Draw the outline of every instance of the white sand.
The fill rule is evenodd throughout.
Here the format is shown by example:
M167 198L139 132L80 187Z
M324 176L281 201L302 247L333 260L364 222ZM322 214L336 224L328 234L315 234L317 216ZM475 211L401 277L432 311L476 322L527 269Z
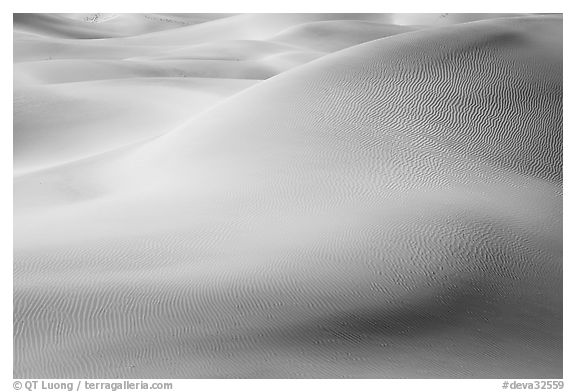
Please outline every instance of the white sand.
M125 38L81 42L77 39L15 35L15 141L14 290L14 378L297 377L401 377L546 378L562 377L562 18L556 16L370 15L242 15ZM187 67L204 60L209 79L189 78L167 72L167 60ZM253 63L272 68L254 78L237 70ZM64 59L49 65L37 53ZM238 68L217 68L221 63L240 63Z

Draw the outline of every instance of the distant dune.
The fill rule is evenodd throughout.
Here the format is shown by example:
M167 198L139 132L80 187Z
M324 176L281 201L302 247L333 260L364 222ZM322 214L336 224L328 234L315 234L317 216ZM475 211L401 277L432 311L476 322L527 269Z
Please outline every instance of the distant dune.
M385 37L410 31L417 30L418 26L404 26L374 22L350 20L335 20L333 21L324 21L307 23L295 26L281 32L273 38L273 40L290 44L318 51L331 52L339 50L362 43Z
M92 39L130 36L175 28L184 26L193 25L228 16L224 14L110 14L92 13L94 14L14 14L14 30L32 33L44 36L77 39Z
M68 17L70 24L51 22L63 16L44 15L26 20L28 33L15 34L14 95L14 378L562 378L562 15L378 15L232 15L192 25L99 40L83 39L84 31L94 28L81 17ZM140 16L124 16L129 24ZM17 16L15 30L24 22Z

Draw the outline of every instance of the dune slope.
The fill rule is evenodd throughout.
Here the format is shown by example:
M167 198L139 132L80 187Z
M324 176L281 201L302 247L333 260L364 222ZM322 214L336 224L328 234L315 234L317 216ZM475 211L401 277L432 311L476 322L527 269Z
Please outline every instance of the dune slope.
M14 93L15 133L14 168L17 173L54 166L111 150L160 135L188 121L191 116L252 85L253 81L228 79L185 78L181 79L148 77L81 82L52 85L17 87Z

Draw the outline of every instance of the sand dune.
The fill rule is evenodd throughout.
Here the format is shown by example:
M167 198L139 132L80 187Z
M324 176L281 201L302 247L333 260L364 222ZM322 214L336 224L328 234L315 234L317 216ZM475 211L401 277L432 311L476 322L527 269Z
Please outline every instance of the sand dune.
M143 59L156 60L160 59L165 60L189 59L198 60L202 59L207 60L223 60L240 61L260 59L272 55L303 50L293 46L264 40L227 40L204 43L197 45L186 46L182 48L175 49L163 54L152 57L148 56ZM305 50L303 52L310 52Z
M68 55L58 52L61 57L34 58L19 62L14 65L14 81L19 84L47 84L109 79L120 79L140 77L171 77L175 78L192 77L235 79L266 79L292 68L320 57L326 53L265 41L219 41L219 42L172 49L160 55L150 56L136 56L124 59L112 57L108 47L100 48L106 53L103 57L91 52L88 57L74 55L76 51L73 47Z
M419 26L404 26L392 24L386 24L374 22L350 20L351 21L339 20L327 21L314 22L302 24L289 28L272 38L273 40L290 44L318 51L331 52L339 50L366 42L385 37L419 29Z
M95 39L130 36L197 24L220 18L230 16L223 14L182 14L178 15L162 14L96 14L14 14L14 30L28 32L45 36L64 38L87 39Z
M132 46L110 40L76 40L47 37L39 37L29 34L23 33L15 34L15 39L17 43L14 48L14 59L15 63L23 61L39 61L61 59L122 59L153 54L160 49L165 49L165 47L143 46Z
M111 33L103 32L98 31L97 26L56 14L14 14L13 21L15 31L21 31L33 33L40 35L45 35L64 38L108 38L112 37Z
M58 60L39 62L20 63L15 68L15 79L29 84L61 83L108 79L145 78L156 77L177 78L251 79L256 80L266 79L283 71L281 65L269 64L265 61L253 60L240 61L220 60L200 60L196 59L184 60L156 60L152 61L130 60L126 61L106 60ZM319 55L303 56L302 63L317 58Z
M333 20L352 20L385 21L387 16L376 14L242 14L219 19L193 26L145 34L118 40L133 45L141 44L172 45L184 44L188 45L225 40L258 40L265 39L290 27L309 22Z
M469 22L494 19L515 17L524 16L528 16L528 14L482 13L470 13L466 14L452 13L430 13L426 14L410 13L396 13L389 16L388 21L397 25L420 26L443 26Z
M131 78L120 80L109 80L17 88L14 94L15 133L14 164L16 172L28 171L53 166L111 150L164 133L187 121L195 114L227 97L252 85L251 81L230 79L158 78Z
M61 83L57 75L37 65L20 63L15 109L15 160L59 159L67 155L67 162L14 177L14 377L136 378L141 377L297 377L401 377L544 378L562 377L562 16L496 17L484 15L451 17L449 25L436 26L436 16L413 16L414 27L401 28L399 15L365 16L343 23L328 15L242 15L134 37L135 46L179 43L134 61L208 61L221 52L224 63L248 48L241 62L286 63L286 70L260 82L173 78L133 78L133 71L99 81ZM46 106L47 140L32 135L36 99ZM120 135L122 147L87 156L87 147L102 146ZM209 109L192 104L209 93L217 96ZM109 104L120 109L100 122L94 119ZM334 53L300 64L298 57L325 51ZM147 127L145 139L120 129ZM70 104L78 118L58 115ZM282 44L306 49L287 52ZM82 97L102 101L84 104ZM61 154L49 144L63 146ZM194 58L204 52L209 60Z

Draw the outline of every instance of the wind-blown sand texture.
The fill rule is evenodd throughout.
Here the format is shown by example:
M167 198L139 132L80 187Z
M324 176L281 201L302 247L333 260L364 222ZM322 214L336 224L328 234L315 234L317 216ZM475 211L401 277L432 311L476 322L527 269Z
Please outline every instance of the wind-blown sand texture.
M562 15L322 15L14 15L14 378L389 378L561 378L562 369Z

